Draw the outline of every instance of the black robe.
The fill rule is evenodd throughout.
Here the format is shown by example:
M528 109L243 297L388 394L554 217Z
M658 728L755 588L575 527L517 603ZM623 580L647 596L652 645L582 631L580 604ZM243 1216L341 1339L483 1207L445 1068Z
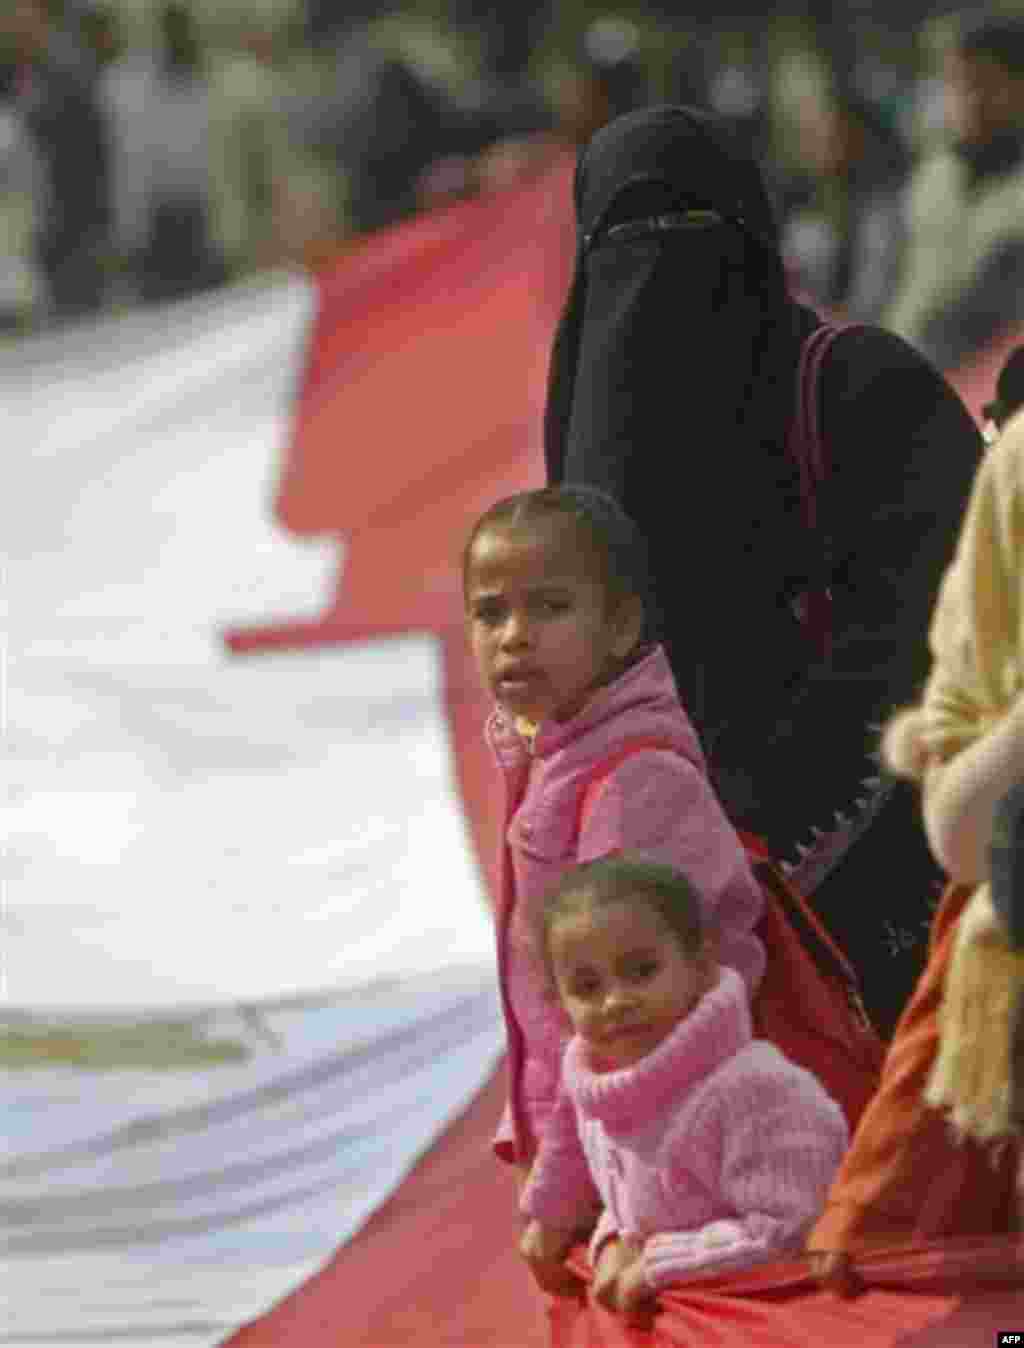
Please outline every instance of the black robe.
M922 968L928 922L942 879L927 850L915 791L880 777L877 730L891 710L916 698L929 668L927 632L941 577L952 556L982 443L973 422L946 380L900 339L875 328L840 335L821 369L821 424L833 464L819 499L833 598L833 652L827 661L816 657L791 602L821 574L823 542L803 528L797 471L786 453L800 347L820 319L788 299L772 216L756 166L711 117L690 109L653 108L619 119L599 132L581 158L575 189L580 241L575 276L554 346L545 431L548 480L583 482L612 492L648 536L658 599L658 622L684 702L701 735L718 791L735 824L762 835L779 858L795 862L799 847L859 821L871 822L811 894L816 908L859 972L866 1004L881 1032L889 1033Z

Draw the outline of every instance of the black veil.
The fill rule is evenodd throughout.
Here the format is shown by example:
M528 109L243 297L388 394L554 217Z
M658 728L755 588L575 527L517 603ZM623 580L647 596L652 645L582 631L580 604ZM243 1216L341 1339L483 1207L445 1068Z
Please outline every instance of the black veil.
M553 345L545 423L545 455L549 482L584 482L612 493L648 536L658 597L660 628L684 702L710 753L729 722L765 723L810 656L788 601L815 573L816 560L800 520L799 480L786 452L800 344L820 320L788 299L773 214L756 164L712 115L693 109L663 105L622 116L598 132L580 159L574 186L578 241L574 276Z

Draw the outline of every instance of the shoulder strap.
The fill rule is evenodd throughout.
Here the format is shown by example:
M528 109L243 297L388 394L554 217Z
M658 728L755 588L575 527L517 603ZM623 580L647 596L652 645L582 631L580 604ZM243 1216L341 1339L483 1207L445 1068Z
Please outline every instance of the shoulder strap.
M667 741L649 737L638 737L624 742L609 755L594 766L581 791L578 818L577 837L581 834L598 792L605 781L623 761L637 753L648 750L679 753L675 746Z
M584 783L580 796L577 836L581 833L599 790L607 779L621 763L636 753L649 750L679 754L675 744L652 737L638 737L622 742L617 749L594 766ZM765 842L759 836L737 829L737 834L752 864L773 860Z
M622 742L617 749L594 766L584 783L580 796L577 836L581 833L599 790L606 780L622 762L637 753L649 750L673 753L679 752L673 743L653 737L638 737ZM769 862L773 860L765 842L757 835L738 829L737 834L753 865L758 862Z
M836 339L845 332L861 328L865 325L822 323L805 341L801 349L797 372L796 409L788 439L788 451L799 469L803 520L811 535L819 535L818 491L829 475L832 466L827 443L822 435L820 397L820 376L825 359ZM830 562L827 540L821 537L822 581L807 595L802 616L810 636L821 654L826 657L831 648L832 608L829 580Z

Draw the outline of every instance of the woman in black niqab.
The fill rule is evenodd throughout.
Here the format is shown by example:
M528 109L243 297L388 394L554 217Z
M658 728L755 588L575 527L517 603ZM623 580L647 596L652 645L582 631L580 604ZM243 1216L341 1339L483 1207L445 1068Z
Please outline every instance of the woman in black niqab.
M752 607L750 556L768 551L794 581L809 560L800 555L806 540L792 525L791 511L799 512L799 482L783 451L801 338L815 325L788 301L772 213L755 164L734 147L712 116L670 106L626 115L599 131L579 162L575 186L579 242L574 279L555 341L545 423L545 452L549 481L583 481L611 492L648 532L666 605L684 587L689 620L664 632L687 708L706 734L720 718L714 707L733 702L725 686L748 677L742 670L721 670L712 688L701 677L699 626L711 621L725 640L731 615L739 645L743 614L728 610L742 592L746 609Z
M811 537L803 526L798 471L787 450L801 347L821 319L788 297L773 216L757 166L712 114L680 107L656 107L629 114L601 129L580 157L575 185L578 242L575 272L553 347L545 425L547 479L590 484L612 493L648 536L657 591L652 634L663 639L685 705L701 734L717 789L735 824L761 835L780 859L796 862L807 845L825 857L836 837L857 838L820 869L810 898L859 971L868 1008L881 1032L888 1034L922 966L928 917L941 883L923 838L912 791L878 779L876 729L892 707L913 699L927 671L927 627L939 582L952 553L981 445L977 431L951 388L904 341L876 329L856 329L839 336L826 358L819 384L820 425L833 465L818 500L822 536ZM799 597L816 588L826 570L833 597L831 658L819 658L797 616Z

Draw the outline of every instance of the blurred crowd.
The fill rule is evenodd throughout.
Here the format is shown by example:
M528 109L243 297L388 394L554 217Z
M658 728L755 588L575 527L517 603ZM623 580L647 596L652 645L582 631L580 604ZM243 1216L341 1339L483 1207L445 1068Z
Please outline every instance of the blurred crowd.
M794 285L819 307L894 328L947 369L1024 314L1024 18L1006 10L926 18L902 38L870 26L840 53L806 15L730 21L720 15L675 17L672 5L605 12L543 0L439 0L433 5L294 0L294 7L220 20L210 0L166 0L141 24L116 0L0 0L0 330L17 333L108 310L185 296L289 260L315 261L343 242L462 196L491 190L549 160L554 148L582 145L608 118L655 100L711 105L758 151L772 187Z

